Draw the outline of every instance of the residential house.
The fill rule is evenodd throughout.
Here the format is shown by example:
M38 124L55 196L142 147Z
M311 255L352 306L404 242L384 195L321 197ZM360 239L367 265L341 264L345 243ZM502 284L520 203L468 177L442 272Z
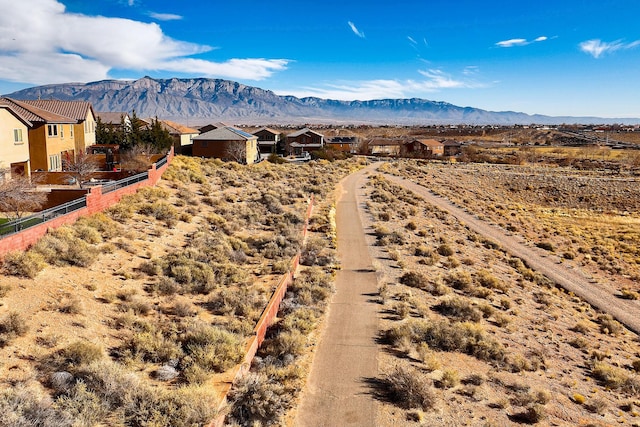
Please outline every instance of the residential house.
M7 177L2 169L9 168L9 175L30 175L30 159L28 135L28 129L33 125L16 111L11 105L5 104L0 101L0 181Z
M167 131L173 140L174 152L176 154L185 154L190 155L192 151L192 139L201 133L196 129L191 128L175 122L167 120L159 120L162 128Z
M0 98L0 104L11 106L26 122L32 123L28 129L29 156L31 171L39 170L50 171L63 171L63 162L75 158L76 146L75 134L74 130L77 123L75 119L46 110L40 108L25 102L6 98Z
M49 100L31 100L21 101L37 108L57 114L61 116L68 117L76 121L70 131L75 144L75 153L86 153L87 147L96 143L96 138L95 134L96 126L96 115L91 103L83 101L71 101Z
M327 148L333 149L337 151L352 153L356 153L358 149L359 143L359 138L356 136L335 136L327 139L326 144Z
M131 131L132 128L131 119L127 112L96 112L96 121L99 117L101 123L107 128L111 130L117 130L125 133Z
M324 137L323 135L308 128L305 128L286 136L286 143L288 154L300 155L304 152L310 152L324 148Z
M222 122L218 122L216 123L208 124L197 129L201 135L202 134L216 129L227 127L229 127L229 125Z
M403 153L410 156L427 157L431 157L442 156L444 153L444 146L441 142L434 139L415 139L409 142L408 142L403 145Z
M400 139L379 138L375 139L364 140L360 150L363 154L367 154L377 156L398 156L401 150L400 149L404 141Z
M455 156L462 153L462 145L460 142L453 140L446 140L441 143L444 145L444 150L443 154L446 156Z
M211 130L193 138L192 155L197 157L218 158L225 160L235 161L245 164L251 164L257 161L259 157L258 152L258 137L231 126L227 126Z
M256 131L252 134L258 137L258 144L260 153L267 154L273 153L284 154L285 148L282 139L282 132L278 131L272 129L267 127L264 127Z

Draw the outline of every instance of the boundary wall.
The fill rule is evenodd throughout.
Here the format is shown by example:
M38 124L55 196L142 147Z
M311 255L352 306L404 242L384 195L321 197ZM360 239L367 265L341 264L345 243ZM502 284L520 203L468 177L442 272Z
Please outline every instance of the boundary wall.
M206 427L223 427L226 420L227 396L233 385L244 376L248 374L254 357L264 340L266 335L267 330L276 320L280 305L286 294L287 289L295 277L299 265L300 257L300 251L292 260L289 272L283 274L279 280L278 283L261 316L254 327L252 336L248 338L245 344L245 355L243 361L234 368L231 376L232 380L224 384L222 392L222 398L217 408L219 415ZM303 242L307 235L309 220L313 209L314 199L312 194L306 214L302 232Z
M68 213L60 215L54 218L0 239L0 260L9 252L14 251L24 251L34 244L50 230L68 224L72 224L81 217L91 215L102 211L117 203L124 195L133 194L141 187L154 186L158 183L174 156L173 147L165 158L152 164L148 172L148 178L127 186L103 194L103 186L89 187L84 197L86 201L86 206Z

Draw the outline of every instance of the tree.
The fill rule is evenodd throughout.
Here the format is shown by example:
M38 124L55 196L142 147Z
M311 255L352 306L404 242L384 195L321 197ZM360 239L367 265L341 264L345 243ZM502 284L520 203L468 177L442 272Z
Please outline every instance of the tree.
M98 164L94 157L81 151L67 163L67 171L71 173L75 177L81 188L84 188L82 183L90 177L92 173L98 171Z
M242 164L247 163L246 144L245 142L235 142L231 141L227 146L225 151L225 155L230 159L237 162Z
M12 219L19 219L26 213L37 211L46 203L47 197L46 193L42 192L36 191L36 186L30 177L22 176L14 176L11 178L1 178L7 175L4 170L0 175L0 210L5 213Z

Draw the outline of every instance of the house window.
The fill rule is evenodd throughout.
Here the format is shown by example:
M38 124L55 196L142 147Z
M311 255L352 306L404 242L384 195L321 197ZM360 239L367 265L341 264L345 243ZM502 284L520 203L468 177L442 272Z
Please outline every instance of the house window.
M64 138L64 125L60 125L60 137L63 138Z
M49 165L50 163L49 171L60 171L61 169L61 158L60 154L55 154L57 155L50 155L49 158Z
M47 133L49 137L54 137L58 136L58 126L55 124L51 124L47 125Z
M74 134L73 136L74 127L72 124L70 127L70 137L73 138Z
M14 143L16 144L20 144L23 142L22 129L14 129Z

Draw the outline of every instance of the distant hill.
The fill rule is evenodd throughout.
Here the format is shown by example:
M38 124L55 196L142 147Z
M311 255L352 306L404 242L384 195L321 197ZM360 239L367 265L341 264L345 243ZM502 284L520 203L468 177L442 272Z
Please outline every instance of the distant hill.
M156 79L145 77L134 81L108 80L86 83L73 83L39 86L18 91L5 96L17 99L46 99L79 100L91 102L97 111L135 111L139 117L156 117L194 124L220 120L240 124L351 123L358 124L488 124L507 125L511 124L610 123L640 123L640 119L606 119L594 117L555 117L514 112L493 112L470 107L461 107L446 103L415 98L409 99L389 99L366 101L340 101L309 97L278 96L274 92L226 80L198 78L192 79Z

